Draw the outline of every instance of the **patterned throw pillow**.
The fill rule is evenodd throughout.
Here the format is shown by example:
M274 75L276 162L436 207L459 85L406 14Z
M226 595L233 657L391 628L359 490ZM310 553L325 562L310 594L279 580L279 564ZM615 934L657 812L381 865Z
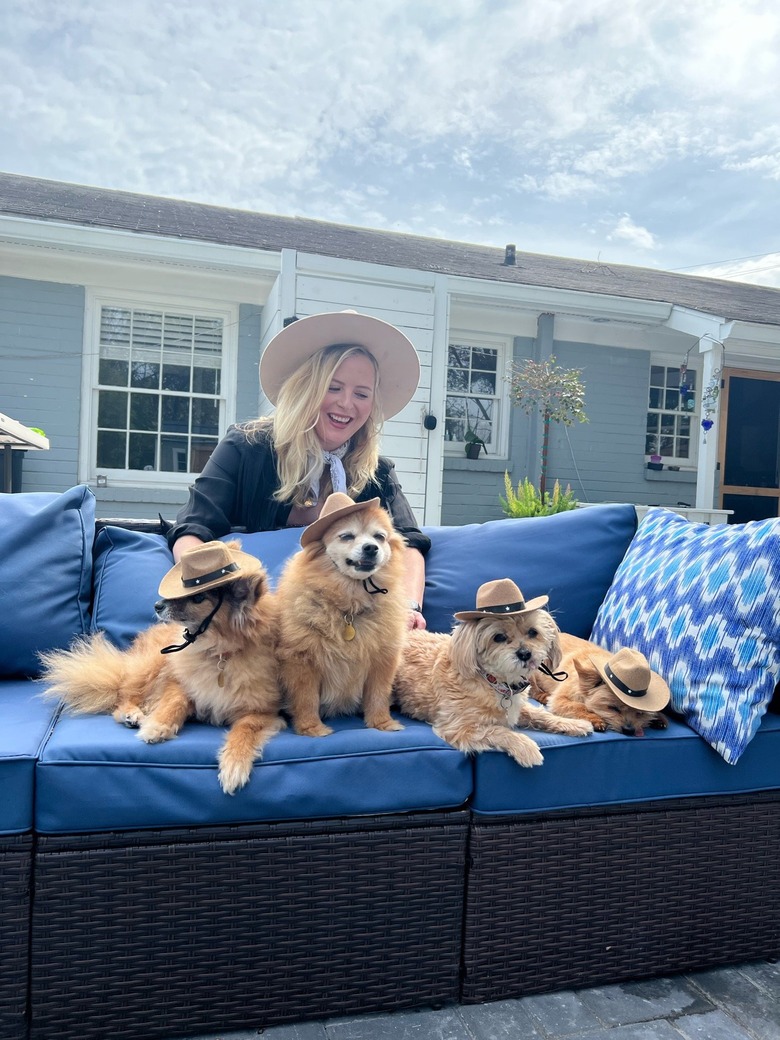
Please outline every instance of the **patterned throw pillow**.
M620 566L596 618L591 639L611 652L625 646L643 651L652 667L668 681L672 694L671 706L730 764L736 763L758 728L780 677L780 519L712 527L690 522L666 509L649 509Z

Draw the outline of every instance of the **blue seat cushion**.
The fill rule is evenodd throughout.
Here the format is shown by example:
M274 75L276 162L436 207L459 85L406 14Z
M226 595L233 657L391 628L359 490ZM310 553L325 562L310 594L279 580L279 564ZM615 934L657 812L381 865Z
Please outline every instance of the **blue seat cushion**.
M2 494L0 498L0 676L34 676L41 673L38 651L67 647L74 637L88 631L95 502L93 494L84 484L62 493Z
M60 716L37 766L36 829L46 834L353 816L457 807L471 796L473 776L469 758L446 745L423 723L404 719L405 730L387 733L365 727L361 718L333 719L334 734L323 738L301 737L288 730L271 739L247 786L232 796L225 795L218 785L216 756L226 730L196 722L188 723L177 737L160 745L147 745L108 716Z
M0 803L0 835L10 835L30 832L33 826L34 784L35 763L52 726L57 708L56 704L44 701L39 695L42 688L40 684L26 679L0 679Z
M164 536L108 525L99 531L95 540L94 567L95 586L90 631L103 631L116 646L125 649L139 631L149 627L157 621L153 606L159 598L158 591L160 580L174 563ZM260 558L268 571L271 584L275 583L287 557L299 549L300 530L291 528L272 532L229 535L221 540L239 539L244 551Z
M780 789L780 715L767 714L755 737L737 765L728 765L702 738L682 721L671 720L667 731L649 730L640 738L613 733L595 734L582 738L528 731L543 751L543 765L525 769L515 764L507 755L495 751L476 755L473 811L485 815L524 814L550 810L626 804L692 796L723 795Z
M562 631L587 639L600 606L636 530L636 513L633 505L617 504L592 506L543 517L498 520L458 527L432 527L424 529L433 542L426 558L426 578L423 608L430 631L450 632L455 612L474 608L477 590L482 583L504 577L513 579L527 599L548 594L550 610Z

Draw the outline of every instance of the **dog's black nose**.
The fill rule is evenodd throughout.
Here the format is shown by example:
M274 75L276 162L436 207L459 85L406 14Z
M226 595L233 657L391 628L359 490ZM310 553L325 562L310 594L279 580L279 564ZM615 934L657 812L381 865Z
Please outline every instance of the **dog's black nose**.
M621 732L625 735L631 736L635 735L635 726L628 724L624 724L622 727Z
M521 648L516 651L516 655L519 660L524 663L528 662L532 657L531 651Z
M162 614L165 608L165 601L160 600L155 603L154 608L156 614Z
M378 550L378 546L373 543L365 543L362 547L362 555L371 557L376 556Z

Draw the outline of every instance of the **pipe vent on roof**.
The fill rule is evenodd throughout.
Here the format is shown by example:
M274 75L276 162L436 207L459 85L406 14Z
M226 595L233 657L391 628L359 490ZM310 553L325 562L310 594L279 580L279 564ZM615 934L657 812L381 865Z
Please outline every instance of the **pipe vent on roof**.
M505 255L504 264L508 266L516 264L516 246L513 244L507 244L505 248Z

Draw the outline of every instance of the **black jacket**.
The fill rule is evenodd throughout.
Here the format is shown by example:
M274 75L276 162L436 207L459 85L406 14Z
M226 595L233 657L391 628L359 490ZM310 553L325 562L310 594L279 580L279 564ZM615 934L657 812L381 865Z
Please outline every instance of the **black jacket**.
M273 494L280 485L277 467L277 457L269 433L265 431L248 440L242 427L233 425L218 444L190 490L188 502L177 514L176 522L167 533L169 546L184 535L194 535L204 541L219 538L235 529L252 532L284 528L293 504L275 501ZM430 546L430 539L420 531L396 476L394 465L388 458L380 457L376 476L357 497L358 502L377 497L392 516L394 525L410 546L426 554Z

